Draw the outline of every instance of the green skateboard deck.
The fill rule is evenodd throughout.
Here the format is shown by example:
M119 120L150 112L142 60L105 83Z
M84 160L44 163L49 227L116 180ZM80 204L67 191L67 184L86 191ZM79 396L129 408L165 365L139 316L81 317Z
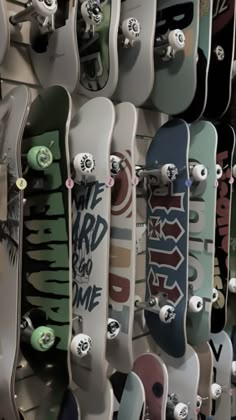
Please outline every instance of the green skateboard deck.
M216 204L216 159L217 133L215 127L209 122L205 121L201 121L190 125L190 137L189 166L199 165L203 165L207 172L207 178L200 182L193 182L190 191L190 211L189 234L189 293L193 296L198 296L203 299L203 307L201 311L196 313L188 310L187 319L187 335L189 343L193 345L197 345L206 342L209 338L211 322L211 314L213 287L214 259L215 227L215 221L211 214L215 214Z
M25 200L24 208L23 253L21 314L24 319L21 326L21 352L24 359L20 358L16 385L18 407L24 416L33 411L41 418L58 419L64 394L69 386L71 377L68 348L70 344L72 323L71 310L72 288L71 245L71 191L66 186L66 182L70 177L70 171L68 143L68 131L70 122L71 106L71 100L68 93L64 88L56 86L43 91L32 104L22 146L22 165L24 170L23 174L27 183L24 193ZM46 148L52 153L52 162L48 161L49 165L40 170L36 170L28 153L32 148L38 146ZM43 326L50 327L51 337L47 335L36 337L38 341L33 340L36 329Z

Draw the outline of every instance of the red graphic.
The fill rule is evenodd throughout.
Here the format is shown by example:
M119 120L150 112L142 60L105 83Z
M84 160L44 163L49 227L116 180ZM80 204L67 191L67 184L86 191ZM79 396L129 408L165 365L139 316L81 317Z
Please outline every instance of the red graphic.
M151 189L149 199L149 205L152 211L153 212L159 209L165 210L164 211L168 214L171 210L178 211L184 211L183 202L184 194L186 193L174 193L174 183L171 183L170 185L162 187L158 186L151 186Z
M159 268L164 267L175 270L177 271L185 259L177 246L176 246L171 251L167 251L167 250L163 251L158 249L153 249L149 248L148 251L149 255L149 259L148 264L157 266Z
M153 240L159 240L163 238L164 240L171 239L175 241L175 242L179 241L184 232L184 230L178 220L178 219L172 220L174 221L169 221L165 219L163 221L158 217L149 217L148 222L148 237Z
M149 291L150 295L154 295L155 296L159 293L163 293L167 295L168 296L167 300L175 306L177 306L181 300L183 296L183 294L177 282L176 281L170 286L167 285L168 280L168 276L159 274L158 273L154 273L152 269L151 268L148 277L148 281Z
M130 284L129 279L110 273L109 276L109 295L112 300L119 303L124 303L128 301L129 300L130 292Z
M134 189L131 188L132 170L130 162L131 158L131 152L126 150L126 154L118 153L113 153L124 161L124 167L115 177L115 183L112 189L112 203L111 212L112 216L119 216L123 214L129 212L126 216L128 218L132 215L132 211L130 208L132 202L133 194Z

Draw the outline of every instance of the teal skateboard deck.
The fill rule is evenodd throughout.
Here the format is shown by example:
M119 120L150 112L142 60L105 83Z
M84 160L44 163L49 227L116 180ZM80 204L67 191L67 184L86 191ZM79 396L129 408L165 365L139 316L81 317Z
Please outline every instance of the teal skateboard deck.
M71 375L69 360L69 349L71 338L72 319L71 315L72 291L71 242L71 191L66 186L66 182L70 175L70 167L68 143L68 134L71 111L71 100L67 91L63 87L56 86L43 91L32 104L21 150L22 156L23 175L26 182L24 192L25 201L24 206L22 282L21 315L23 319L21 326L21 353L23 357L19 359L16 387L18 408L26 417L29 412L34 411L36 417L57 419L60 412L64 395L70 383ZM51 161L39 170L38 161L32 161L29 155L34 147L41 147L51 153ZM31 333L32 327L35 332L41 327L48 327L49 331L40 336L37 341Z
M190 210L189 233L189 293L193 296L198 296L203 299L203 307L201 311L197 313L188 311L187 318L187 332L188 342L193 345L201 344L205 342L209 339L211 324L211 315L213 288L214 260L215 230L215 221L211 214L215 214L216 204L216 161L217 133L215 127L209 122L205 121L201 121L190 125L190 138L189 161L189 166L199 165L203 165L207 172L207 178L200 182L193 182L190 191Z
M30 102L30 92L28 88L24 86L20 86L10 91L8 95L1 101L0 106L1 136L0 134L0 188L1 194L0 217L0 257L1 263L0 276L1 282L0 305L0 325L1 329L0 348L0 369L1 373L0 380L0 418L7 420L18 419L17 402L15 398L15 380L20 339L20 316L21 280L22 260L23 191L17 187L17 180L22 177L21 156L21 144L24 130L27 120Z

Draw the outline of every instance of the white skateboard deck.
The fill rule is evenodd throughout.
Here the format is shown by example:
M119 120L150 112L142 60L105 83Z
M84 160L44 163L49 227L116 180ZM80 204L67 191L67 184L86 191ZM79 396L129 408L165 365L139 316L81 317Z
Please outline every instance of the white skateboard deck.
M79 330L90 337L92 341L92 348L90 353L82 358L72 355L72 378L79 388L76 394L80 402L81 410L87 413L87 418L91 420L96 413L103 414L105 419L108 408L107 400L110 401L109 408L113 404L109 397L109 385L106 375L107 371L106 350L108 310L109 251L110 239L111 180L110 171L110 149L115 119L115 108L108 98L95 98L84 105L75 116L71 123L70 144L71 162L78 153L91 153L95 161L95 169L90 178L80 174L76 174L76 183L72 191L72 217L73 233L72 238L73 272L73 316Z
M109 286L109 316L119 322L121 326L121 330L116 339L112 340L107 343L107 359L111 366L120 372L128 373L132 368L133 362L132 339L134 313L135 283L135 264L136 254L135 250L136 232L136 188L134 183L135 173L134 146L137 124L137 112L134 106L130 103L123 103L116 106L116 123L114 129L111 150L111 154L117 156L123 160L122 168L119 174L114 177L115 184L112 190L111 223L110 265Z
M139 22L141 26L141 31L139 40L131 47L125 48L120 46L118 50L119 62L119 78L117 88L113 98L121 102L129 100L136 106L140 106L150 97L154 82L154 41L156 18L156 10L157 4L156 0L148 0L148 8L145 1L139 0L124 0L121 5L121 23L126 19L130 17L136 18Z
M63 16L65 19L63 26L59 27L49 34L48 39L48 44L45 49L45 52L36 52L34 48L35 40L39 34L39 30L34 22L31 26L30 37L31 44L30 53L33 66L40 83L44 88L53 85L60 85L66 88L71 93L73 93L78 84L80 73L79 53L77 43L77 14L78 0L70 0L65 3L65 7L62 12L68 16Z

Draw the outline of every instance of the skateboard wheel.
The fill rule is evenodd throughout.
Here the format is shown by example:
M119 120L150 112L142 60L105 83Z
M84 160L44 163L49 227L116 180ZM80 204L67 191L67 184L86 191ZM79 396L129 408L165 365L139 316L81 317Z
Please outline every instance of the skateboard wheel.
M214 51L216 55L218 61L223 61L225 57L225 54L224 50L222 46L217 46Z
M218 290L215 288L213 288L212 299L212 303L214 303L218 301L219 295Z
M199 182L205 181L206 180L208 175L208 171L206 167L204 165L198 164L191 168L191 175L194 181Z
M32 5L34 9L37 14L43 16L43 17L47 17L55 14L57 10L58 5L57 4L57 0L30 0L32 1Z
M236 293L236 278L231 278L229 282L229 291L232 293Z
M203 299L201 297L197 296L192 296L189 300L189 304L188 308L189 312L196 313L202 311L203 307Z
M81 5L81 14L84 20L88 26L96 26L100 25L103 19L103 13L99 5L99 2L95 0L85 0Z
M197 411L199 412L202 405L202 398L198 395L197 394L196 407Z
M110 168L111 174L116 175L120 172L121 168L121 165L122 159L115 155L111 155L110 158Z
M72 339L71 344L71 352L76 356L82 358L86 356L87 356L91 349L92 344L92 340L91 339L88 335L84 334L78 334Z
M166 164L162 166L161 171L161 175L163 183L166 184L175 181L178 174L178 170L176 166L173 164Z
M46 169L52 164L53 160L53 156L51 151L48 147L44 146L34 146L28 151L27 156L27 161L29 166L33 169L38 171L42 171Z
M135 18L134 17L130 17L122 22L121 28L125 39L128 40L128 43L132 45L133 45L136 40L140 37L141 30L141 26L139 21ZM126 45L127 43L127 42L125 43Z
M174 320L176 315L175 308L169 305L164 305L160 310L159 315L161 322L166 323L170 323Z
M110 318L108 318L107 331L107 338L108 340L112 340L116 338L118 335L120 331L121 327L119 322L114 319Z
M233 165L232 170L232 175L235 179L236 177L236 165Z
M176 29L169 32L168 37L169 44L175 51L182 50L185 46L185 36L182 30Z
M223 173L223 171L220 165L218 163L216 166L216 179L218 180L222 177Z
M53 346L55 342L55 334L53 329L45 326L41 326L37 328L32 332L30 343L31 341L31 345L35 350L43 352L50 350Z
M95 168L95 160L92 155L93 154L87 153L80 153L76 155L73 162L75 171L83 175L86 174L92 174Z
M231 367L231 372L232 376L236 376L236 361L233 361Z
M179 403L175 406L174 410L174 414L173 412L174 418L176 420L182 420L187 418L188 414L188 406L186 404L182 403Z
M222 394L222 390L221 386L215 383L214 382L211 386L211 395L213 400L214 400L218 399L221 395Z

